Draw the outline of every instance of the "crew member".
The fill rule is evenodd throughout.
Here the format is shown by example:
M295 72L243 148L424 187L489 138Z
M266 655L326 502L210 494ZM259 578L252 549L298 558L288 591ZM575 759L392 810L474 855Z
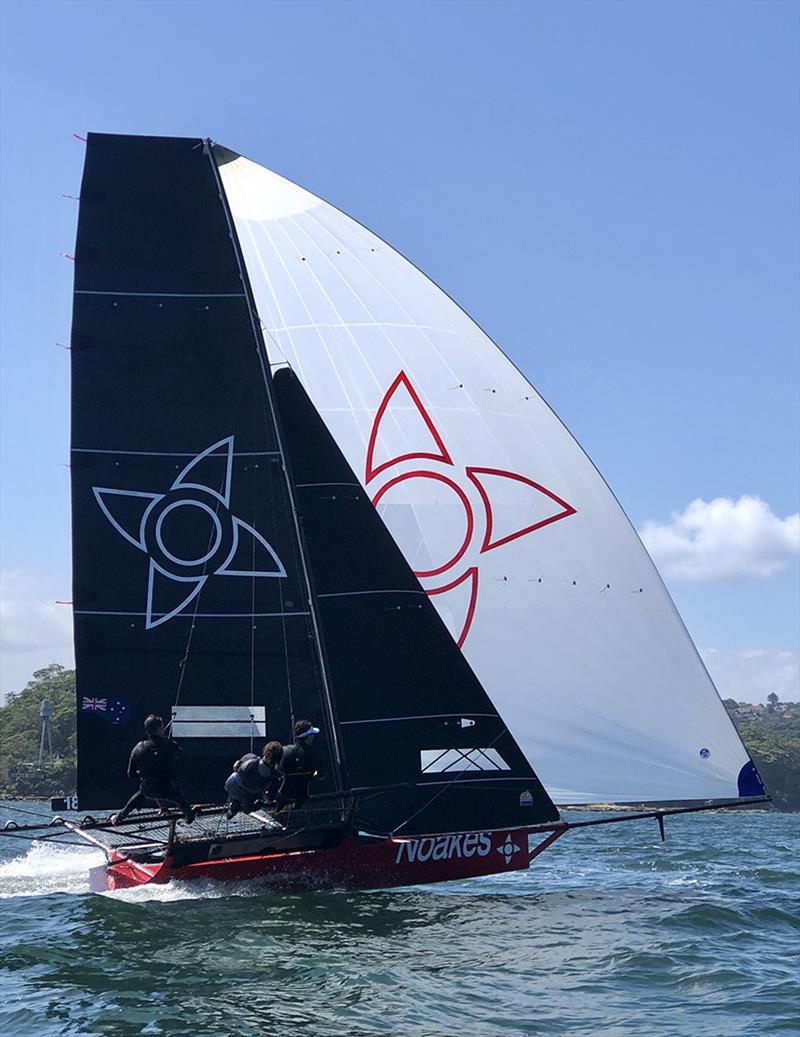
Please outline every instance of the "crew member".
M278 794L277 800L279 807L289 803L299 807L308 799L310 785L314 777L319 775L321 764L319 754L315 746L315 740L320 731L309 720L298 720L293 726L293 743L284 748L280 768L285 777Z
M165 804L177 805L188 824L195 820L195 812L175 782L174 771L176 759L181 752L180 747L170 738L165 735L162 717L150 713L145 719L144 726L147 737L136 745L131 752L128 765L128 779L140 778L140 787L118 814L112 817L112 824L119 824L130 812L139 807L147 800L155 800L163 812Z
M277 768L281 762L283 754L283 745L278 741L270 741L263 747L260 757L250 753L237 760L232 773L225 782L225 788L228 794L227 816L230 820L240 811L248 813L263 803L273 803L282 777Z

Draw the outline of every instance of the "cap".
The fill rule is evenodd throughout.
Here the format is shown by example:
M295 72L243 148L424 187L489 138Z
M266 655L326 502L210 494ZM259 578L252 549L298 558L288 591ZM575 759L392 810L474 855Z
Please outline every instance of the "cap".
M305 730L294 735L296 740L304 739L310 735L315 735L320 733L320 729L312 725Z

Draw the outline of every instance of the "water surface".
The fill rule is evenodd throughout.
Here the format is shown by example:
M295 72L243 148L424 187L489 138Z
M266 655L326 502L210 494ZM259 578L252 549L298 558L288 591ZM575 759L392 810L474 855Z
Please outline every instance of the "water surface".
M0 954L3 976L0 1024L8 1037L128 1037L134 1035L225 1037L280 1032L318 1037L397 1035L401 1037L520 1037L539 1034L579 1037L765 1037L798 1033L798 944L800 940L800 818L796 815L752 812L703 814L667 819L667 843L661 844L654 821L569 832L527 871L463 882L390 891L277 894L249 883L192 882L95 895L88 892L87 870L103 857L90 849L0 839Z

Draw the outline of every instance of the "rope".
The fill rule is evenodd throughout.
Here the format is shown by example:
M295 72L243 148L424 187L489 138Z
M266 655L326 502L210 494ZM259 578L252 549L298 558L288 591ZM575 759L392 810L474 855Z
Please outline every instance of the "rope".
M0 803L0 808L25 814L39 818L43 817L42 813L31 811L33 810L17 807L7 803ZM43 826L49 825L49 822L43 822Z
M75 848L85 846L87 844L79 841L78 837L67 838L61 838L54 835L33 836L9 832L2 832L1 834L6 838L12 838L23 839L30 843L39 842L57 843Z
M282 640L283 655L290 719L290 725L294 724L295 719L293 701L293 694L287 632L286 608L284 592L284 580L275 581L278 586L280 606L280 616ZM272 513L273 529L277 529L276 498L270 482L270 501Z
M255 605L256 587L255 566L255 538L251 536L251 586L250 661L250 715L251 719L250 730L250 754L254 753L255 725L254 704L255 654ZM253 484L252 492L253 508L251 526L255 528L255 488ZM253 473L253 483L255 482L255 467Z
M203 585L195 597L191 623L188 634L184 654L179 665L179 676L174 705L177 706L180 698L194 632L196 623L196 619L203 590ZM225 484L224 478L216 502L214 513L217 517ZM207 556L211 551L215 530L212 526L206 551ZM201 578L206 579L209 559L207 557L203 567ZM214 453L212 456L221 456Z

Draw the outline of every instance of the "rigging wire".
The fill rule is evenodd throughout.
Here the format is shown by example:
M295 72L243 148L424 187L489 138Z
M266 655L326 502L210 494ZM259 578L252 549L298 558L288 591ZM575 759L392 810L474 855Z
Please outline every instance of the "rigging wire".
M251 605L250 630L250 754L254 753L255 727L254 701L255 667L255 636L256 632L255 611L256 584L255 567L256 561L255 557L256 553L255 549L256 543L255 538L251 536ZM251 519L251 527L256 529L255 502L255 488L253 484L251 495L252 506ZM252 482L255 483L255 464L254 462Z
M23 839L30 843L56 843L77 848L81 848L86 847L86 843L80 841L78 836L61 838L56 834L50 835L34 836L26 835L9 831L1 831L0 835L5 838L10 838Z
M296 718L294 709L290 659L288 644L287 627L286 606L282 580L278 581L283 654L290 719L290 728L293 727ZM273 517L273 528L277 528L275 524L275 496L273 492L271 498Z
M291 511L290 521L294 526L301 573L310 611L310 624L316 648L322 688L322 705L326 712L330 730L333 769L337 786L342 787L342 766L340 742L324 658L318 618L316 614L310 579L302 543L302 536L293 488L272 389L269 359L257 312L233 218L213 151L213 142L208 138L204 143L204 150L209 160L218 190L246 297L257 354L261 365L266 397L280 454L287 494Z
M179 665L179 675L174 704L176 707L179 702L190 652L200 602L207 577L209 558L207 557L203 564L201 576L204 582L195 598L190 627L187 636L186 645L183 656ZM227 478L226 475L218 492L214 512L215 519L218 515ZM211 554L211 548L215 536L216 528L212 525L206 552L207 556ZM167 727L171 727L171 719ZM213 454L209 456L222 456Z
M282 357L281 361L269 363L270 368L275 367L283 367L284 365L291 370L292 366L284 351L281 347L277 339L271 330L256 311L255 316L258 321L261 331L270 341L276 351Z
M41 818L44 816L39 812L24 808L18 807L8 803L0 802L0 809L7 810L29 815L34 817ZM43 821L43 826L49 825L51 822Z

